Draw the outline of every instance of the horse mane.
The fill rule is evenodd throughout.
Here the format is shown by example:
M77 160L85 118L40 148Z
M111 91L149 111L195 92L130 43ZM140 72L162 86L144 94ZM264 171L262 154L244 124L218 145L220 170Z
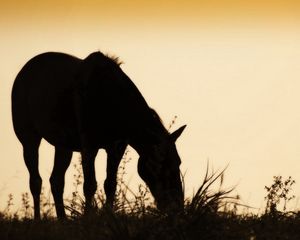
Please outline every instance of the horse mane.
M157 124L157 126L158 126L164 130L164 132L168 133L168 131L164 126L164 124L162 120L158 114L153 108L149 108L152 115L152 116Z
M106 58L119 66L123 64L124 62L122 60L121 61L119 57L114 55L108 54L104 54L104 55Z
M159 115L158 114L153 108L149 108L152 115L155 119L159 120L160 123L163 124L163 122Z
M100 51L95 51L97 52L94 52L88 55L86 59L98 59L99 57L103 59L103 58L108 61L112 63L117 65L118 66L122 65L124 62L117 56L109 54L105 54Z

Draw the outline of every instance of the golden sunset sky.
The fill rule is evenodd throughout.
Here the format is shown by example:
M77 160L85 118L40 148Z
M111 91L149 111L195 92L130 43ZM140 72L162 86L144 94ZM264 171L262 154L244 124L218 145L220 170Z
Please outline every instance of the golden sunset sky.
M293 194L300 198L300 6L300 2L295 0L259 0L245 1L241 0L147 1L55 1L10 1L0 2L0 58L1 62L0 81L0 148L1 152L0 183L0 208L4 208L8 193L15 194L17 206L21 192L29 191L27 170L22 158L22 149L13 132L10 108L10 93L14 78L25 62L35 55L47 51L59 51L68 53L84 58L91 52L99 50L117 56L124 62L122 68L138 87L150 105L158 111L166 126L171 122L174 116L178 116L173 130L184 124L189 125L176 144L182 159L182 171L186 173L186 185L188 196L197 188L203 179L207 161L217 170L229 165L225 175L225 186L237 185L235 193L240 194L244 203L257 208L263 208L265 192L264 186L271 184L273 175L292 176L296 181ZM47 190L49 186L48 182L53 162L53 148L43 141L41 148L40 170ZM137 155L131 150L132 159L127 168L127 176L133 188L141 181L136 174ZM96 162L98 183L101 187L105 176L105 153L101 150ZM66 198L72 188L72 166L67 174ZM79 159L76 154L73 161ZM297 199L291 207L296 205Z

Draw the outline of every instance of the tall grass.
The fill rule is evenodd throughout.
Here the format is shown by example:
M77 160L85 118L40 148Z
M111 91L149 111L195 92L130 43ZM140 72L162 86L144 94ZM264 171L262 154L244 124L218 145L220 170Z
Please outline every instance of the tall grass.
M113 209L105 207L105 195L100 188L96 193L93 214L83 215L84 199L79 193L78 189L82 187L82 173L79 164L75 165L74 188L71 198L65 200L67 210L69 218L65 221L57 221L54 215L54 206L50 200L49 193L42 192L41 201L42 220L38 222L32 220L32 207L29 203L29 194L22 194L22 208L16 213L11 211L13 196L8 196L7 207L0 214L0 239L53 239L58 240L97 239L101 240L120 239L162 239L167 240L172 239L245 239L249 240L260 239L300 239L300 214L296 211L292 213L278 210L278 204L276 210L277 215L270 215L270 203L281 199L285 200L285 207L292 196L287 195L292 191L291 186L295 183L291 178L288 182L281 178L281 186L278 181L276 187L266 187L267 193L267 210L263 215L245 214L238 213L237 208L246 207L241 204L238 196L233 196L233 188L224 188L224 175L226 169L215 172L210 170L209 165L207 165L206 173L199 187L193 196L185 199L184 212L168 215L162 213L155 208L149 189L144 185L140 185L137 192L133 192L124 182L126 159L121 165L119 171L115 205ZM271 189L275 190L269 195ZM182 179L184 188L184 176ZM280 195L283 192L287 194Z

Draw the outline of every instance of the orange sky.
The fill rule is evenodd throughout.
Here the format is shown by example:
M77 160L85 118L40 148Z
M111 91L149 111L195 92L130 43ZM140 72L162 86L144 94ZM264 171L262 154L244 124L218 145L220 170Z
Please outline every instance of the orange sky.
M47 51L62 51L82 57L93 51L100 50L117 55L126 63L121 66L138 87L150 105L157 110L167 126L175 114L179 116L175 128L183 124L189 125L178 142L178 148L183 160L182 170L187 171L186 178L187 188L190 192L199 185L204 173L207 158L218 170L229 164L225 186L239 184L238 190L247 204L259 207L264 197L264 185L270 183L274 174L291 175L298 180L300 169L300 130L299 126L300 118L300 83L300 32L299 28L300 16L300 0L294 0L219 0L165 1L161 0L147 1L92 1L24 0L20 1L11 0L0 2L0 32L1 36L0 55L1 68L0 75L0 130L1 134L0 145L3 162L0 169L0 206L5 203L7 193L15 193L28 191L28 174L22 158L22 149L13 132L10 109L10 94L13 81L18 71L28 59L39 53ZM53 149L44 143L41 150L41 169L46 185L53 161ZM98 170L101 185L105 176L105 161L98 161L102 172ZM296 196L300 196L299 179ZM137 174L133 163L131 174ZM72 173L67 180L71 186Z
M300 18L300 2L296 0L254 0L250 1L240 0L197 0L185 1L167 0L139 1L135 0L129 1L116 0L112 1L97 1L67 0L63 1L53 0L52 1L46 0L44 1L30 0L19 1L14 0L10 1L1 1L1 14L0 18L4 21L8 17L12 17L8 21L21 20L39 19L58 20L67 17L71 15L87 19L99 19L103 18L118 22L123 21L160 21L164 19L176 21L185 21L185 19L203 20L204 19L216 20L217 19L222 20L253 19L263 19L273 21L285 19L291 21ZM138 24L141 22L134 22Z

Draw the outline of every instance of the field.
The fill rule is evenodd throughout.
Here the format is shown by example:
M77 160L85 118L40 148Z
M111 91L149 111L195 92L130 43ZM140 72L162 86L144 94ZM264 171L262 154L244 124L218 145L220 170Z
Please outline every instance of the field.
M241 240L246 239L250 240L261 239L300 239L300 215L299 211L287 212L285 207L293 197L291 192L294 182L291 177L285 180L281 176L274 177L273 184L269 187L265 187L267 192L266 199L266 208L263 214L258 215L249 213L252 211L242 211L238 209L247 209L247 206L242 206L239 202L239 197L230 195L232 189L223 190L223 179L224 171L217 173L211 172L207 168L207 173L199 189L192 198L186 199L184 211L173 215L166 215L156 210L149 190L144 186L140 186L138 193L132 193L122 181L122 171L119 175L119 180L114 209L104 207L104 195L102 191L98 191L95 197L95 208L92 214L83 215L84 200L78 193L77 189L82 185L82 176L79 169L75 178L73 198L65 201L69 217L66 221L58 221L54 216L54 207L49 198L42 194L42 221L32 221L32 208L29 203L30 194L22 194L22 209L14 213L10 209L13 203L13 196L9 196L6 208L0 214L0 240L15 239L27 239L84 240L137 239L165 239L192 239L237 239ZM213 190L214 184L218 185L217 191ZM282 211L279 210L279 203L283 204Z

